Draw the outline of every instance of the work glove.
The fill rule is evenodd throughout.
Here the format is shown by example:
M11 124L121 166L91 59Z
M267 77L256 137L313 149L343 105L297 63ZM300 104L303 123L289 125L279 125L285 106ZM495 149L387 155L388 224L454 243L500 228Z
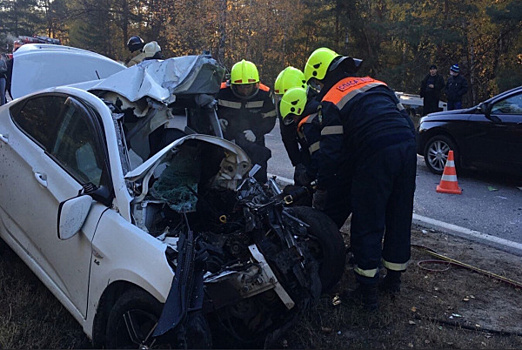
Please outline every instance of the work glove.
M254 142L256 141L256 137L252 130L247 130L243 131L243 132L245 136L245 139L250 142Z
M224 119L219 119L219 121L222 131L226 131L226 129L229 123L228 120Z
M294 175L294 181L295 185L301 186L305 186L309 185L312 181L312 179L308 176L305 165L303 164L299 164L295 166Z
M322 189L319 189L314 192L313 196L312 207L318 210L323 211L325 210L327 198L327 191Z

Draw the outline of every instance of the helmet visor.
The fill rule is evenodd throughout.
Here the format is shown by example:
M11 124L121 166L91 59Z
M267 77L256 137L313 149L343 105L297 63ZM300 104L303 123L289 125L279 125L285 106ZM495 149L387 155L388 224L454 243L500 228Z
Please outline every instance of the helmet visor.
M256 82L251 84L231 84L231 87L235 95L241 98L249 98L255 96L258 91L259 86Z
M283 123L286 127L287 126L294 124L298 118L300 118L301 117L295 114L291 113L284 117L283 119Z
M308 91L308 94L316 95L320 93L322 86L322 85L316 78L312 78L308 81L308 85L307 90L311 90L312 91Z

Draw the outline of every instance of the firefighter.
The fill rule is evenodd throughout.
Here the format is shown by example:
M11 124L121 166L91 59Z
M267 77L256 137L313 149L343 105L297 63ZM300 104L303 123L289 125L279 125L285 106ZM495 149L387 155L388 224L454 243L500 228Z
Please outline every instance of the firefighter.
M349 201L352 210L351 229L351 246L355 264L354 271L358 285L356 289L348 293L349 299L360 299L367 310L378 309L378 295L379 269L381 264L388 270L380 289L393 293L400 292L401 274L406 268L410 258L410 240L416 170L416 148L414 126L393 92L385 83L369 77L355 77L362 61L348 56L342 56L327 48L319 48L311 54L305 66L304 73L308 83L319 90L320 105L317 118L321 126L321 137L320 141L321 157L317 173L317 190L314 194L313 205L320 209L333 198L340 198L331 194L329 188L343 188L345 182L349 183L349 195L342 201Z
M138 36L133 36L128 40L127 45L129 50L133 56L126 63L126 67L131 67L145 60L154 59L162 59L161 47L159 45L156 41L152 41L146 44L142 38Z
M286 151L291 162L294 167L294 181L295 185L302 186L307 185L306 181L308 180L306 172L306 167L310 161L310 157L305 139L297 134L297 123L287 121L293 121L293 118L286 118L287 123L283 123L284 119L281 114L280 104L283 96L290 88L298 87L303 89L306 88L306 83L304 73L295 67L289 66L280 72L275 81L274 86L274 90L276 106L279 121L281 137ZM306 95L304 102L306 104Z
M217 114L226 139L232 140L246 151L252 162L261 166L261 169L253 176L262 183L267 182L267 164L271 154L270 149L265 146L265 135L275 127L276 114L271 91L268 87L260 82L257 67L250 61L243 60L233 65L229 81L223 83L217 96L218 104Z
M323 157L321 147L321 135L322 127L320 115L318 112L319 102L315 99L309 99L309 92L302 88L291 88L283 96L280 106L280 112L283 119L283 124L290 125L296 124L297 134L304 139L309 153L309 160L304 171L300 176L300 182L304 185L308 185L313 182L316 182L319 165ZM345 183L341 187L337 181L334 187L327 183L324 184L323 188L329 188L330 198L322 207L318 207L316 202L316 209L323 211L332 219L339 228L343 226L351 211L349 202L344 200L349 194L349 183Z

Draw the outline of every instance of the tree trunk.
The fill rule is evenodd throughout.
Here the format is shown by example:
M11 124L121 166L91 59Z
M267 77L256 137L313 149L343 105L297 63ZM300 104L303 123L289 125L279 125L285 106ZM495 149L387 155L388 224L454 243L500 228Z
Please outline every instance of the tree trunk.
M227 25L226 27L227 15L227 0L220 0L220 10L219 23L218 28L220 37L219 38L217 57L218 62L224 65L225 63L225 49L227 36L226 33Z
M128 1L126 0L122 0L122 21L121 26L122 30L123 44L122 42L124 53L127 49L126 44L129 38L128 28L129 20L129 14Z

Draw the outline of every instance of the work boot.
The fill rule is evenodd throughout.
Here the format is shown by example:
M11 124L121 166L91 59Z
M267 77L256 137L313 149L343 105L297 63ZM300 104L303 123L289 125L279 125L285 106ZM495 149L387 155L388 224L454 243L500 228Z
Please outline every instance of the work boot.
M349 301L361 303L362 302L363 307L368 311L374 311L378 309L378 290L377 285L371 284L365 284L359 283L356 289L352 291L347 291L341 296Z
M401 273L400 271L396 271L388 270L386 275L381 283L380 282L379 289L381 291L386 292L392 295L396 295L396 294L400 293L401 279Z

